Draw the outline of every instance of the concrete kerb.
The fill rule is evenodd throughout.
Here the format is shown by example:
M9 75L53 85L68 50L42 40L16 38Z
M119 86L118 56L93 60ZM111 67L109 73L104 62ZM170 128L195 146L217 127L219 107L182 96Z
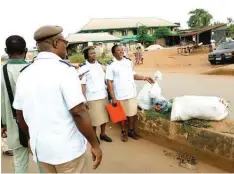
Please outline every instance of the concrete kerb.
M143 138L179 152L187 153L189 155L194 156L199 160L201 160L211 165L216 166L230 172L234 172L234 134L228 134L204 128L191 127L191 129L189 132L185 132L181 131L183 128L183 124L176 122L172 122L169 120L162 118L151 118L140 112L138 112L138 117L136 125L136 129L140 136Z

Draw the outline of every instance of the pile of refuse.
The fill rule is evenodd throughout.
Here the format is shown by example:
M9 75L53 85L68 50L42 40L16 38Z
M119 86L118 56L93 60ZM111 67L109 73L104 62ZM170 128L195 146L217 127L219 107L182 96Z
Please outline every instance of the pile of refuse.
M155 82L152 84L146 83L141 90L138 95L138 106L143 112L145 111L153 110L158 113L162 114L169 115L171 121L184 121L193 119L204 120L211 120L218 121L222 120L229 115L229 106L228 108L229 103L224 99L219 97L213 96L191 96L187 95L173 98L173 100L169 100L165 98L162 94L162 90L159 84L163 77L161 72L157 71L154 75Z

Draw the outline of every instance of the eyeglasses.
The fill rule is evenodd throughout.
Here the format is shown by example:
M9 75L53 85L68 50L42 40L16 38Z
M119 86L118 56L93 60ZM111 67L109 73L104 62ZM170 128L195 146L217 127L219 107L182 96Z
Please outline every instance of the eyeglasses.
M69 42L63 39L56 39L58 40L62 40L60 41L64 42L64 43L67 47L69 44Z

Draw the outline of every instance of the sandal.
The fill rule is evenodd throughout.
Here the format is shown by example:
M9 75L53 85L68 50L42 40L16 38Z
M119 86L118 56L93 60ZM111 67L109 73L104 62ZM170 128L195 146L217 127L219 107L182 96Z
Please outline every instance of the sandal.
M128 141L128 137L126 131L122 131L121 135L121 139L123 142L127 142Z
M139 136L134 130L129 130L128 132L128 136L134 139L135 140L139 140L140 137Z

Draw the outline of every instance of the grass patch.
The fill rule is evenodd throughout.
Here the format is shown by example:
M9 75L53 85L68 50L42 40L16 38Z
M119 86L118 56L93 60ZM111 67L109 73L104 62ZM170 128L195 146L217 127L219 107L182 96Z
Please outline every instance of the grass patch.
M180 130L180 134L182 134L182 135L186 133L190 134L195 132L194 128L192 126L185 124L182 123L182 126Z
M195 132L195 128L194 130L195 126L197 128L207 128L212 127L210 123L210 121L197 119L193 119L185 121L180 121L178 122L182 124L182 126L180 132L182 134L189 133L193 133Z
M163 118L169 120L170 116L170 113L166 114L162 114L157 112L153 109L149 110L145 110L144 112L147 117L154 118Z

